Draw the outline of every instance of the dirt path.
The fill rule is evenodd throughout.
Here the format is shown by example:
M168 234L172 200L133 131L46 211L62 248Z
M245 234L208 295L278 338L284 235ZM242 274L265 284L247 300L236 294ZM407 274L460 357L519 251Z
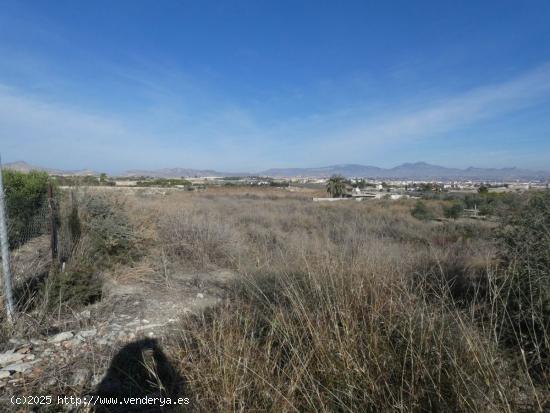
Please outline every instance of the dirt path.
M0 410L9 404L9 395L27 393L32 389L37 394L41 394L41 389L72 389L76 395L89 391L101 381L115 354L127 344L145 338L157 340L161 346L167 336L178 332L179 318L189 313L199 314L205 309L218 303L223 295L224 286L235 276L226 270L207 273L189 273L171 277L168 283L120 282L108 281L104 288L105 294L101 302L91 305L64 323L56 334L28 339L11 339L7 351L0 353L0 388L4 396L0 398Z

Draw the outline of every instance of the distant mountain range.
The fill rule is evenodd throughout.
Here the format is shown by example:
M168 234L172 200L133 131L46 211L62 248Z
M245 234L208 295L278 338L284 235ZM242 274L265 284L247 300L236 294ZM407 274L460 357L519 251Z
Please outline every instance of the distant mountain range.
M62 170L42 167L29 164L23 161L17 161L15 162L3 164L4 168L21 172L27 173L33 170L42 171L52 175L70 175L81 176L94 175L98 175L100 174L92 170L87 169L77 170Z
M333 175L341 175L347 177L357 177L389 179L442 180L458 180L462 179L481 180L532 180L537 179L550 180L550 171L535 171L517 168L476 168L472 167L464 169L443 167L422 162L407 163L391 168L383 168L372 166L356 164L344 164L315 168L275 168L253 173L247 172L235 173L221 172L214 170L209 170L182 168L166 168L154 170L129 170L119 176L137 177L141 176L167 178L186 177L210 177L265 176L278 178L287 177L299 177L322 178L329 177ZM24 172L32 170L42 170L51 174L68 175L100 175L91 170L66 171L33 166L21 161L3 165L7 168Z
M184 168L162 168L164 169L150 170L129 170L122 174L123 176L132 177L138 177L142 176L147 177L169 178L190 177L226 177L247 176L254 175L248 172L237 173L223 172L212 170L208 170Z
M302 176L313 177L327 177L333 175L341 175L347 177L360 177L406 179L424 179L428 180L447 179L476 179L499 180L532 179L550 179L550 171L534 171L516 168L478 168L470 167L466 169L451 168L420 162L415 163L407 163L391 168L382 168L373 166L354 164L335 165L319 168L287 168L271 169L261 172L262 175L277 177Z
M540 171L534 171L516 168L475 168L471 167L466 169L450 168L434 165L423 162L407 163L391 168L383 168L372 166L356 164L345 164L314 168L275 168L253 173L229 173L212 170L200 170L175 168L171 169L128 171L126 176L177 177L197 177L206 176L213 177L236 176L263 176L283 178L296 177L325 178L334 175L341 175L347 177L354 177L399 179L434 180L457 180L462 179L483 180L550 179L550 172Z

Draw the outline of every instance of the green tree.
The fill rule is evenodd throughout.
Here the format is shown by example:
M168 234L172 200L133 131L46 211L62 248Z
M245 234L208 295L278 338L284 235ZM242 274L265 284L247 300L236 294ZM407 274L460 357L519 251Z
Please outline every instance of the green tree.
M335 175L328 180L327 185L327 191L333 198L342 197L344 196L346 189L346 182L344 177Z
M488 194L488 187L485 185L481 185L478 189L478 193L481 194Z
M444 206L443 210L444 214L445 217L451 219L455 219L459 218L462 214L464 209L463 204L461 203L456 202L449 206Z
M415 206L411 211L411 215L417 219L426 221L429 220L433 219L433 214L431 210L427 207L425 203L420 200L416 202Z

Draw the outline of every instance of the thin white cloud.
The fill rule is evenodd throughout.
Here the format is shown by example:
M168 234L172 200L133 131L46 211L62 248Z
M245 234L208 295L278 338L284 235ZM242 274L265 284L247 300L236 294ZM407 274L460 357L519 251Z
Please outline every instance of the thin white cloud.
M362 145L383 144L390 141L397 142L414 140L420 137L426 138L463 127L487 119L493 118L550 100L550 64L545 64L516 78L503 83L480 87L459 95L435 99L405 110L396 106L394 110L381 113L370 113L360 109L349 112L321 115L294 121L282 127L289 129L309 130L319 132L324 142L329 145L332 140L338 145L345 144Z
M355 154L374 146L382 147L388 143L409 142L422 138L433 139L441 134L550 100L550 64L546 64L506 82L480 87L458 95L435 99L409 107L403 106L388 110L372 112L371 106L279 119L256 115L252 109L217 102L205 92L203 99L212 105L189 114L187 106L201 91L193 88L190 96L175 95L161 79L137 77L140 87L152 90L155 96L153 104L136 113L125 113L93 112L74 105L60 103L24 93L20 90L0 85L0 149L12 158L30 160L56 167L93 167L97 165L110 165L116 168L168 166L214 167L238 170L254 170L278 164L312 165L330 159L349 160L351 146ZM182 79L175 75L169 79Z
M135 156L135 152L129 144L140 146L147 141L144 137L132 132L130 128L118 119L98 114L92 114L73 108L47 102L23 95L3 86L0 90L0 149L12 159L37 160L42 159L53 166L57 163L66 167L89 167L93 164L102 164L104 160L111 161L117 158L124 162L129 156Z
M114 114L96 113L56 102L49 102L7 86L0 85L0 149L4 154L4 158L14 160L21 159L47 166L77 169L87 167L107 166L111 169L138 167L182 166L197 167L213 167L226 157L224 164L237 169L245 153L243 149L258 131L252 118L245 112L237 108L217 109L193 118L179 111L177 106L160 106L126 117ZM233 164L227 163L228 157L233 160Z

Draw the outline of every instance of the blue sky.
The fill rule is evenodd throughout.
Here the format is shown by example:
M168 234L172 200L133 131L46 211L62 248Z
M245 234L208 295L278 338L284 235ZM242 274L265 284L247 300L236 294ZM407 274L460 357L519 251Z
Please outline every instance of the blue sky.
M0 0L0 150L5 162L23 160L38 165L69 169L90 168L114 173L133 168L186 167L238 171L255 171L275 167L360 163L386 167L419 160L449 166L521 167L550 170L550 2L545 0L511 1L261 1L50 1Z

